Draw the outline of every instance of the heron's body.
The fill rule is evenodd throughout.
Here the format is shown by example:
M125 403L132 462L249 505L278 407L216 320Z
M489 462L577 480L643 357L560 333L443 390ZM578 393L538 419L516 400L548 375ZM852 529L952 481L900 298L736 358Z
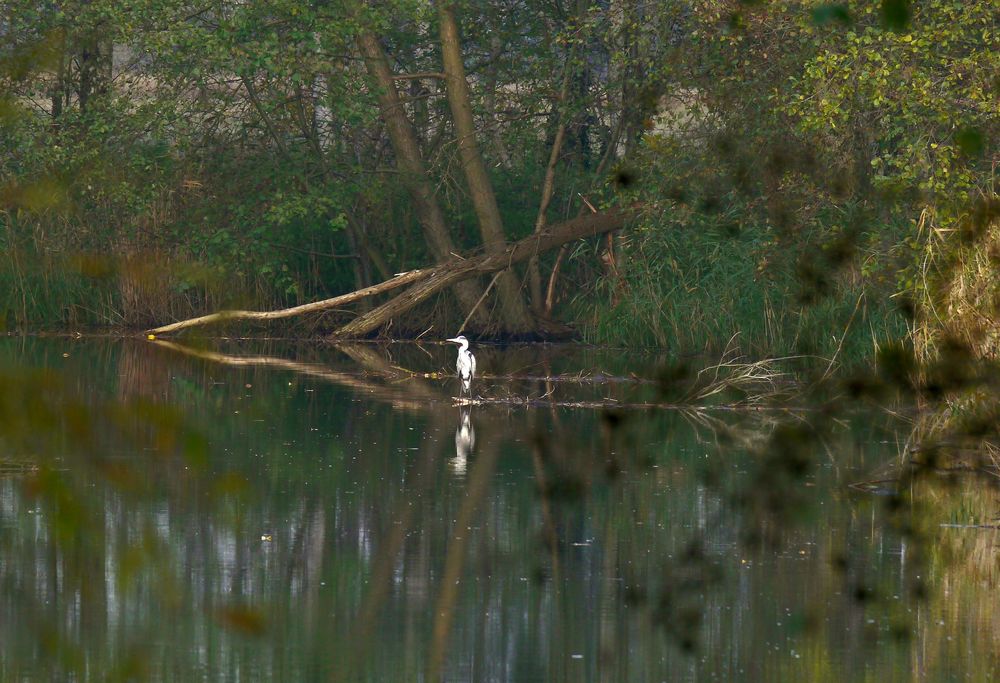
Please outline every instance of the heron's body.
M459 379L462 382L463 392L471 394L471 384L474 378L476 370L476 360L473 354L469 350L469 342L463 335L446 340L460 345L456 363L456 368Z

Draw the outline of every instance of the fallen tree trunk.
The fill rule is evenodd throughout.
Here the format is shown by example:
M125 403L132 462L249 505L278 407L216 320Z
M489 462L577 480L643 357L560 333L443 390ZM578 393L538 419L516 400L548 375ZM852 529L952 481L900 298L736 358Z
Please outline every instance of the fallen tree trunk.
M149 330L150 334L167 334L191 327L234 320L272 320L325 310L349 303L416 282L433 275L434 269L421 269L402 273L382 283L332 298L284 309L269 311L228 310L176 322Z
M575 240L606 233L623 227L625 221L635 213L633 207L582 216L553 226L544 232L537 233L509 245L502 251L466 258L458 258L431 268L408 271L379 284L335 297L294 307L272 311L229 310L180 321L149 330L148 334L157 335L166 334L201 325L236 320L271 320L327 310L407 285L413 285L397 297L360 316L335 332L333 336L340 339L361 338L445 288L476 276L502 271L535 255Z
M401 294L378 307L360 316L335 332L332 336L339 339L362 338L445 288L466 279L507 269L513 264L526 260L535 255L574 240L606 233L623 227L624 223L633 213L634 209L614 209L608 212L586 215L558 224L543 232L535 234L509 245L502 251L450 262L437 267L431 275L412 286Z

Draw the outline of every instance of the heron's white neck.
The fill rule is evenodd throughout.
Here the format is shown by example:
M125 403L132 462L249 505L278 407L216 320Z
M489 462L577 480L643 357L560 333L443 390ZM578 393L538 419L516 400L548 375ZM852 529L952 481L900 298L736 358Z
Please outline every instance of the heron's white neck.
M468 350L469 344L468 340L464 340L459 341L460 346L459 353L464 352Z

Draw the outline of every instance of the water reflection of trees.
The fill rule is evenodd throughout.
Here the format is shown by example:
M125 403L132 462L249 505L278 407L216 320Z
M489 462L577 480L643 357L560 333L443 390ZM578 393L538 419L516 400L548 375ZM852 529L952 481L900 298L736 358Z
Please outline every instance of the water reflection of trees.
M461 413L448 400L447 385L421 379L415 394L370 357L365 373L350 372L308 349L285 364L230 363L215 357L179 356L152 345L115 346L119 365L80 375L56 404L84 411L96 431L115 424L123 439L98 457L54 432L47 454L62 448L67 467L0 482L3 605L4 675L121 675L144 670L153 678L234 678L240 670L275 678L580 680L717 675L752 678L849 678L863 660L871 677L968 661L934 618L992 624L988 608L957 612L981 603L974 583L990 575L990 537L954 534L930 560L926 604L913 601L907 538L886 522L888 497L854 494L837 483L876 464L854 449L886 434L878 426L802 442L794 428L770 414L628 413L477 408L474 418L478 444L462 479L449 466ZM798 476L775 476L765 446L836 448L844 473L815 463ZM791 515L772 500L755 509L744 498L748 482L778 487ZM995 498L970 494L954 517L986 518ZM60 489L84 505L77 527L63 528ZM199 432L205 444L186 452L186 432L163 436L171 423ZM945 494L929 489L927 508L941 508ZM115 396L127 396L131 411L108 408ZM940 584L958 597L943 597L928 586ZM156 381L134 379L147 368ZM139 446L125 448L125 434Z

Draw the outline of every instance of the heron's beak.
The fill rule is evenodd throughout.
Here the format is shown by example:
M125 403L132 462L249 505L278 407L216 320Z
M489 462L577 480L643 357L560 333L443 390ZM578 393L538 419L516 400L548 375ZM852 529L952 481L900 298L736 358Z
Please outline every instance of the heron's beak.
M460 343L460 341L458 339L454 338L450 338L445 340L445 341L455 343Z

